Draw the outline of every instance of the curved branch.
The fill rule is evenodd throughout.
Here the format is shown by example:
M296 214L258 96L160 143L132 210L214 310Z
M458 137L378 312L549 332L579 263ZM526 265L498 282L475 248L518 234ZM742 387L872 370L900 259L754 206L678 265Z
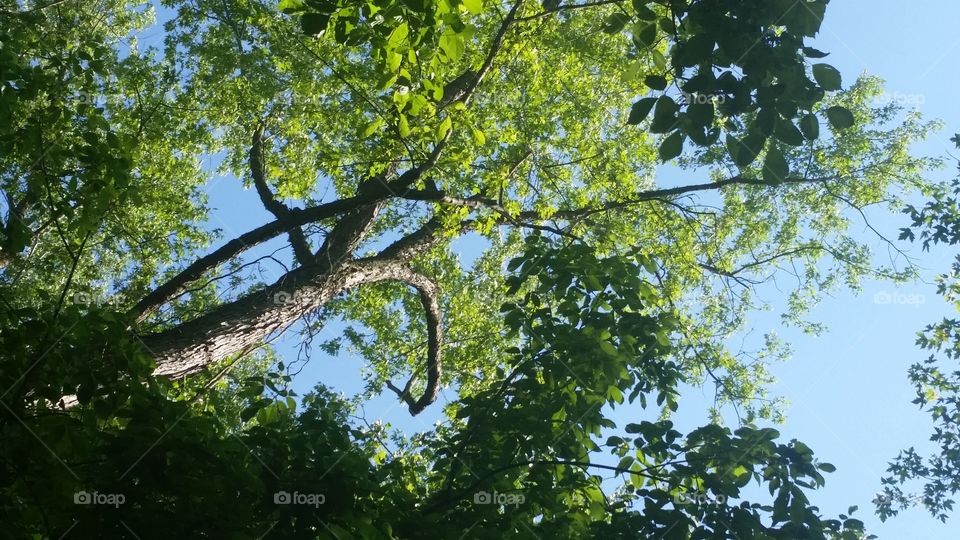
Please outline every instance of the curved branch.
M436 400L440 389L442 331L439 302L439 289L436 283L424 275L418 273L408 267L403 266L396 269L392 279L404 282L416 289L420 295L426 318L428 339L427 362L427 380L423 395L415 401L410 392L415 376L411 376L402 390L398 388L391 382L387 381L387 387L396 393L400 399L407 404L411 415L417 415Z
M206 366L258 343L271 334L283 331L306 314L331 301L338 295L362 285L387 280L406 281L410 276L408 261L443 238L428 224L419 230L406 236L374 257L355 259L352 252L367 232L380 205L375 203L356 211L342 219L328 236L320 255L314 264L293 269L265 289L255 290L174 327L155 333L138 336L158 364L154 374L178 378L200 370Z
M261 121L254 132L249 153L249 165L254 185L264 207L280 221L286 223L289 217L290 209L275 198L266 181L263 145L266 125L266 121ZM287 233L296 259L302 265L310 264L313 258L313 254L309 247L307 240L300 226L292 226Z

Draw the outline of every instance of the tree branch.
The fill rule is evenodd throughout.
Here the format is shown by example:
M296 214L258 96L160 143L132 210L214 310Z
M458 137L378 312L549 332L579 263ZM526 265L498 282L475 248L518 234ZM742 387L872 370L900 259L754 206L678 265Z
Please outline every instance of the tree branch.
M524 0L516 0L506 16L492 42L488 53L475 78L472 83L468 85L462 99L465 104L467 104L482 80L491 69L495 58L502 47L507 32L516 19L516 15Z
M579 220L594 214L626 207L639 203L702 191L716 190L733 185L747 185L776 187L782 185L823 183L840 178L835 176L808 179L800 178L787 179L780 182L770 182L763 180L736 176L731 178L714 182L660 189L640 191L629 199L573 209L561 209L551 214L550 218L565 220ZM409 200L430 201L453 206L459 206L477 209L490 209L514 221L534 219L543 219L538 211L524 211L511 216L497 200L482 196L460 197L438 190L407 190L401 197Z
M415 375L411 376L402 391L387 380L387 386L397 394L399 398L407 404L411 415L417 415L435 401L439 392L441 373L441 356L442 334L439 301L439 289L435 282L429 278L406 267L402 267L396 271L400 274L404 274L399 280L412 286L419 292L426 317L428 338L427 363L427 380L423 395L415 401L410 392Z
M192 282L200 278L208 271L226 262L243 252L286 232L290 226L298 226L339 216L353 211L375 202L382 196L378 193L370 192L363 194L304 209L290 209L287 221L276 220L240 235L209 254L198 259L174 276L153 290L132 308L130 313L140 323L161 305Z
M264 207L276 217L278 221L287 223L289 219L290 209L276 199L270 190L265 177L265 163L263 146L266 124L265 120L260 122L254 132L249 153L249 164L252 178L256 189ZM300 226L292 226L288 231L288 236L297 261L302 265L310 264L313 259L313 255L306 238Z
M533 20L549 16L562 11L588 8L608 5L613 4L620 4L625 2L625 0L597 0L599 1L588 2L580 4L570 4L560 5L552 9L546 10L536 14L524 17L516 18L517 22L521 22Z

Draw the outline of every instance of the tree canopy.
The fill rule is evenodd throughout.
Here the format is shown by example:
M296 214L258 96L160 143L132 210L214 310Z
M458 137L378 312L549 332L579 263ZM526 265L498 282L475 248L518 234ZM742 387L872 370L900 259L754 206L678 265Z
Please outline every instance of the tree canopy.
M879 201L899 210L911 194L930 198L900 240L957 241L955 193L923 176L938 161L911 156L910 147L939 126L893 103L877 104L883 83L872 76L847 81L811 43L823 20L828 0L485 1L173 0L148 5L122 0L0 1L0 436L0 515L10 537L451 538L863 538L863 523L851 515L825 516L809 499L834 467L767 425L782 418L767 366L788 351L771 333L759 351L730 348L750 312L767 306L758 291L772 285L788 288L782 321L815 333L820 327L805 316L821 293L872 278L910 280L915 268L876 265L865 239L851 230ZM348 346L369 361L364 399L389 392L414 415L434 406L442 389L454 395L434 429L408 437L357 417L355 405L322 384L302 398L290 391L295 359L278 354L269 342L286 331L329 353ZM922 503L943 518L957 489L957 381L930 361L911 372L922 403L930 404L944 452L927 463L909 450L894 462L878 512L885 517L914 502L899 486L933 476ZM237 233L210 227L207 191L214 181L242 183L272 217ZM682 434L671 421L687 385L715 388L712 423ZM920 345L956 359L956 320L931 327ZM624 426L610 420L610 411L638 401L648 415ZM325 325L346 320L348 331L315 344ZM955 300L957 268L943 279L943 294ZM738 423L728 427L719 411L734 408ZM472 245L477 255L464 261L462 245Z

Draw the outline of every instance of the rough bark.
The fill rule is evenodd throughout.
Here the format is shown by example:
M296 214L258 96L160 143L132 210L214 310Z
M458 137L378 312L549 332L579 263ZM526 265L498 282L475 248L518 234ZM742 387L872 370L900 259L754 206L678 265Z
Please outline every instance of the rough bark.
M378 281L380 269L373 265L345 264L335 271L324 271L321 264L298 268L265 289L247 295L169 330L155 334L142 336L142 341L157 362L155 374L177 378L199 371L208 365L235 353L248 350L275 332L284 330L300 318L330 301L339 294L362 284Z
M378 256L356 260L349 257L365 235L378 211L379 205L362 209L343 219L331 232L314 264L293 270L266 288L220 306L201 316L159 333L141 336L141 340L157 362L155 374L177 378L202 370L206 366L236 353L248 350L276 332L282 331L302 317L329 302L340 294L362 285L384 281L399 281L409 283L423 294L431 294L431 301L423 303L428 310L428 321L439 329L439 312L435 286L408 268L409 260L430 247L439 237L433 233L438 222L432 221L384 249ZM439 370L437 366L435 377L428 373L428 387L439 385ZM439 358L439 336L435 340L436 352L431 348L427 356Z

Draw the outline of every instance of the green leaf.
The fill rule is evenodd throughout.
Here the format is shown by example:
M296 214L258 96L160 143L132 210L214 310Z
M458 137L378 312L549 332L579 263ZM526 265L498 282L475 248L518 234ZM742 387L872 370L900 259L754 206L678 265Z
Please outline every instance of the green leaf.
M754 119L751 125L752 130L763 134L767 136L773 135L780 116L774 108L770 107L760 109Z
M644 0L633 0L632 4L636 12L639 19L646 21L654 21L658 18L655 12L647 6L648 2Z
M391 73L395 73L399 68L401 64L403 56L402 55L392 51L387 51L386 58L387 58L386 62L388 71Z
M702 64L710 61L715 45L714 39L711 35L705 34L697 34L676 47L674 53L674 59L678 66L690 67Z
M740 167L746 167L755 161L760 152L765 142L765 137L751 135L742 140L732 135L728 135L726 145L729 153L735 164Z
M789 174L789 167L785 158L777 145L771 144L765 157L762 171L763 179L768 182L778 183L786 180Z
M387 47L393 49L398 48L406 44L406 41L409 34L409 27L406 22L402 22L392 31L387 40Z
M665 162L673 159L677 157L682 153L684 137L678 130L665 139L661 144L659 148L659 154L661 161Z
M804 137L800 130L789 120L782 119L777 119L776 126L774 134L776 138L781 141L792 146L801 146L804 142Z
M668 34L675 34L677 30L676 24L674 20L670 17L663 17L658 20L661 29Z
M644 84L650 88L656 90L664 90L667 86L668 83L666 78L662 76L658 75L648 75L644 80Z
M467 10L470 13L476 15L482 12L482 0L461 0L462 4Z
M301 18L300 22L303 33L309 36L318 36L323 34L327 28L330 16L326 14L310 13L306 13Z
M802 117L800 121L800 129L805 138L812 141L818 139L820 129L819 120L816 115L811 113Z
M599 342L599 349L611 358L616 358L619 356L619 352L615 346L608 341L604 340Z
M437 127L435 132L436 140L439 141L445 137L452 126L452 120L448 115Z
M715 108L712 102L705 103L699 103L691 105L687 108L687 117L696 124L703 127L708 127L713 123L715 116Z
M633 39L638 48L643 49L649 48L657 42L658 34L657 24L654 21L649 23L639 23L634 27L633 34Z
M442 51L443 51L450 61L455 62L461 58L465 50L464 42L461 36L450 31L447 31L442 34L439 40L439 45Z
M677 113L679 108L675 101L668 96L661 96L657 101L654 111L654 116L650 126L651 133L666 133L676 128L677 124Z
M631 125L635 125L641 123L649 114L653 107L657 103L657 98L648 97L650 98L643 98L634 103L632 107L628 118L627 123Z
M471 130L472 137L475 143L480 146L484 145L486 141L485 135L482 130L475 127L474 126Z
M630 18L627 14L620 12L616 12L607 17L602 27L603 32L610 34L618 33L623 30L626 25L630 20Z
M808 47L803 47L803 54L807 57L816 59L823 58L829 55L829 54L814 48Z
M834 106L827 109L828 120L835 129L840 130L849 128L855 125L855 118L852 112L846 108L841 106Z
M832 464L828 463L821 463L817 465L817 469L828 473L832 473L836 471L836 467Z
M280 11L286 14L290 15L303 12L308 9L302 0L281 0L277 6Z
M816 81L826 90L831 91L840 90L842 87L842 78L840 72L832 66L827 64L817 64L813 66L813 74Z
M360 134L361 138L366 138L370 136L378 130L384 124L383 119L377 118L371 122L366 125L362 130Z

